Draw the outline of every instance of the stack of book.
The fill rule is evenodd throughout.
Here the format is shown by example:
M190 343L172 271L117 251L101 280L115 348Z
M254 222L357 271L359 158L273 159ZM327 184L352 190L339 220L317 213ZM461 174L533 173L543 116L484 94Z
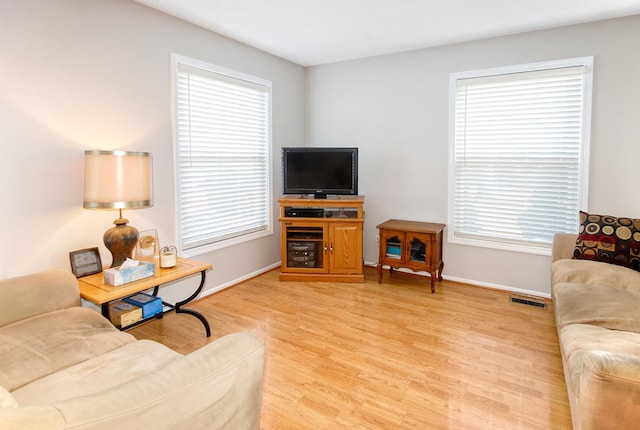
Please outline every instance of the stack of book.
M163 305L161 298L145 293L137 293L135 295L109 303L109 316L111 321L116 327L125 328L134 324L144 319L152 317L162 312Z

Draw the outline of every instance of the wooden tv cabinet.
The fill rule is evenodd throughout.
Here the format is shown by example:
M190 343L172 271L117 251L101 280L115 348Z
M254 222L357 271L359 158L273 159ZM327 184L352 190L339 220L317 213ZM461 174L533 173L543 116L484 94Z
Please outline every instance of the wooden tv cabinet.
M335 198L321 199L300 198L296 196L285 196L279 199L282 247L282 260L280 280L309 281L364 282L363 259L363 248L364 196L341 196Z

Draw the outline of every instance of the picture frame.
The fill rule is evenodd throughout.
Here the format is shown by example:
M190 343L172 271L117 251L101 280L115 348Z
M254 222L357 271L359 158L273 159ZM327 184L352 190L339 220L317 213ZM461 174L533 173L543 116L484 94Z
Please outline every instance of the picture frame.
M102 272L102 266L101 259L98 247L92 247L94 248L89 248L73 251L69 253L70 259L71 269L73 273L77 278Z

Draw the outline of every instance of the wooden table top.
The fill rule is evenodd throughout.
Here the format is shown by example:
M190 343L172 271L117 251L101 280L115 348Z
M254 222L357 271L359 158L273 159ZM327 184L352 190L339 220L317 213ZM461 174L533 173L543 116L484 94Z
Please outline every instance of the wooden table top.
M427 233L438 233L442 231L446 226L445 224L425 222L409 221L392 219L378 225L376 228L382 228L392 230L396 230L416 232Z
M104 276L102 272L79 278L78 279L80 290L80 294L82 298L98 305L122 298L160 285L179 280L204 271L212 269L212 265L210 264L178 257L178 262L176 266L171 268L161 268L156 264L154 276L149 277L117 286L112 286L105 283Z

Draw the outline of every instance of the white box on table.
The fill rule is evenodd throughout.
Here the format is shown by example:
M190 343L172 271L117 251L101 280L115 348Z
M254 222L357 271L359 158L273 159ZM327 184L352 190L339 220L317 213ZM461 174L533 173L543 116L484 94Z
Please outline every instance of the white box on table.
M111 268L104 271L104 277L105 283L113 286L117 286L145 278L154 276L155 271L155 267L154 263L140 262L138 266L131 267L121 270L118 268Z

